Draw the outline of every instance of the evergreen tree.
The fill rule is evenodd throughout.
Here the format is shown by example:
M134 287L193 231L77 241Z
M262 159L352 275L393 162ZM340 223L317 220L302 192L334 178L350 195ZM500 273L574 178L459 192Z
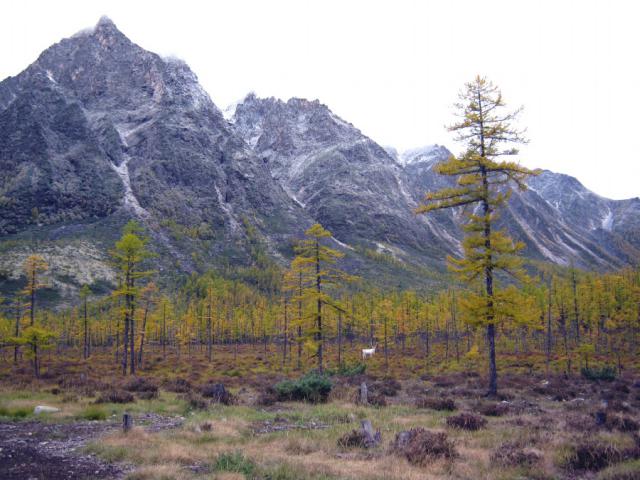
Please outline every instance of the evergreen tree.
M330 232L326 230L319 224L313 224L305 233L305 238L298 243L295 250L297 254L294 263L304 281L305 287L302 292L302 297L313 306L314 325L312 330L313 336L312 344L317 360L318 370L321 374L324 368L323 361L324 340L323 309L324 305L344 311L344 309L335 295L344 282L354 279L335 265L338 259L343 257L342 253L323 244L324 240L332 236Z
M91 290L89 286L85 284L82 287L80 291L80 297L82 301L83 305L83 358L86 360L89 356L89 336L88 313L88 298L91 293Z
M31 255L25 260L23 268L27 279L27 284L22 293L29 298L30 326L35 326L36 302L36 291L46 286L40 281L40 274L46 272L48 269L48 265L44 258L40 255Z
M468 304L486 327L489 356L489 395L497 394L497 372L495 352L495 326L499 313L497 309L505 300L496 283L495 271L503 271L517 277L522 276L521 263L515 254L524 246L512 241L504 232L495 230L497 211L509 198L509 184L514 184L522 190L526 189L525 179L534 172L515 163L501 160L502 156L516 155L518 151L510 145L526 142L519 131L512 124L520 110L512 112L503 112L504 102L499 89L486 79L478 76L473 81L467 84L460 94L460 102L455 105L462 119L448 128L466 148L460 157L452 156L437 166L437 173L456 178L456 186L429 193L425 196L425 202L417 210L418 214L448 208L465 207L467 220L464 226L466 234L463 244L464 257L460 259L449 258L450 268L468 283L482 282L482 292L471 297L473 301ZM469 208L479 206L479 211Z
M127 371L128 355L130 355L130 373L135 374L135 305L140 290L135 281L147 276L151 273L140 269L141 263L152 255L147 248L148 240L140 235L140 227L136 222L132 221L125 226L121 239L116 243L115 248L111 253L113 262L121 279L120 288L115 291L114 295L124 297L123 313L124 321L122 369L124 376Z

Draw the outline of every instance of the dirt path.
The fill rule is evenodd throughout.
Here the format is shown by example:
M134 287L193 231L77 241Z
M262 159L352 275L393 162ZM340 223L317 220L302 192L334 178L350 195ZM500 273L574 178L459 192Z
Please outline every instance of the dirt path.
M99 421L94 422L82 421L66 424L44 423L37 421L24 421L22 422L0 422L0 479L5 480L39 480L116 479L123 478L130 469L126 465L111 464L84 452L83 448L90 441L107 433L114 431L120 427L120 423ZM179 417L165 417L153 414L148 414L137 417L135 423L145 425L145 430L156 431L179 426L183 420Z

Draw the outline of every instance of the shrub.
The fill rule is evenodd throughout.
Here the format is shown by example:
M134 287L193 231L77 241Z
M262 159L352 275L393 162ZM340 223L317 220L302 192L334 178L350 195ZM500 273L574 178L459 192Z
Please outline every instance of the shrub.
M539 462L542 457L540 453L534 450L525 448L516 442L506 442L499 446L491 455L491 461L503 466L531 466Z
M11 408L3 406L0 406L0 417L9 417L17 419L20 418L25 418L31 414L33 410L25 407L21 407Z
M80 413L79 418L92 421L99 421L106 420L107 414L103 409L93 406L89 406Z
M379 392L374 391L368 395L368 401L369 405L379 407L383 407L387 405L387 403L385 395Z
M192 387L191 383L187 380L182 378L176 378L176 379L164 383L163 387L168 391L176 393L186 393L191 391Z
M278 395L273 387L268 387L261 392L256 401L256 404L262 406L270 406L274 404L278 401Z
M386 378L381 381L373 383L371 387L371 390L382 394L386 396L395 396L401 389L401 385L396 379L392 378Z
M487 420L480 416L472 413L464 412L457 415L451 416L446 419L446 423L449 427L472 431L476 431L486 426Z
M362 430L354 430L346 433L337 440L337 445L342 448L356 447L363 448L367 448L368 444L368 439Z
M159 396L157 391L153 392L154 391L145 391L143 392L138 392L136 395L138 399L143 400L150 400L155 399Z
M607 411L612 412L628 412L631 410L630 405L626 402L621 401L616 399L612 399L607 401Z
M615 380L616 376L616 367L612 366L603 366L599 368L596 367L582 368L581 371L582 376L587 379L593 381L600 380L607 381L611 381Z
M446 433L430 431L420 427L398 433L391 445L391 450L395 453L403 456L411 463L416 465L423 466L438 458L445 458L450 459L455 457L456 453L454 443L449 440Z
M479 404L477 411L483 415L497 417L502 416L507 414L509 410L509 407L507 403L498 402L490 402L490 403Z
M327 377L314 373L310 373L296 380L287 380L277 383L274 388L278 396L278 400L291 400L306 401L314 403L325 402L332 388L332 383Z
M613 466L609 467L604 470L597 476L597 480L637 480L640 476L640 461L637 460L626 462Z
M367 365L359 362L352 365L342 364L337 368L328 372L328 376L337 375L349 377L354 376L361 375L365 373Z
M632 432L637 431L640 427L637 421L630 417L621 415L607 415L604 425L611 430L618 430L622 432Z
M113 390L106 392L102 393L100 397L96 401L96 403L116 403L121 404L134 402L135 400L132 394L128 392L121 390Z
M626 452L618 446L612 443L602 441L597 439L584 438L569 447L564 457L561 461L562 467L570 471L597 471L624 459L630 452Z
M455 403L453 399L449 398L442 398L425 397L419 398L416 402L416 407L421 408L427 408L440 411L453 411L457 408Z
M124 390L131 392L144 392L146 393L151 392L157 396L158 390L158 386L151 381L142 377L137 377L132 379L125 385Z
M206 410L209 406L209 402L200 395L193 392L189 392L181 396L182 399L186 401L191 409L200 410Z
M201 392L202 396L206 398L210 398L213 402L222 404L227 405L231 405L233 402L233 397L221 383L217 383L213 384L209 384L202 387Z
M240 452L238 451L231 453L221 453L216 459L212 467L213 471L224 472L229 472L240 473L248 477L252 476L256 470L256 467L254 463Z

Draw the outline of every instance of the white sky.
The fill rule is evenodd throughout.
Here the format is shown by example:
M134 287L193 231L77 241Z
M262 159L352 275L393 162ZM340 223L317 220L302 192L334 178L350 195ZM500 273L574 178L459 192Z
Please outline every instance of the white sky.
M609 198L640 196L640 160L636 147L639 136L636 115L640 110L640 27L640 1L513 1L303 0L281 1L158 1L44 1L12 0L3 5L0 20L0 78L19 73L49 45L95 23L106 13L127 36L148 50L185 59L217 105L222 109L251 91L261 96L317 98L380 144L394 146L400 150L437 142L458 152L444 126L453 120L451 107L461 86L479 73L488 77L501 87L506 100L513 107L525 105L521 123L528 128L529 145L522 149L521 161L527 166L547 168L577 176L587 187Z

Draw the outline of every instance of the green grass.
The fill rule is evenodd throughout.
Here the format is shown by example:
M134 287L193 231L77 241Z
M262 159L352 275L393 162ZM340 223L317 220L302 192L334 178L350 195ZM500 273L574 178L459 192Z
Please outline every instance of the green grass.
M0 405L0 417L7 417L13 419L23 419L33 414L33 409L26 407L11 407Z
M632 460L630 461L624 462L607 468L599 473L596 480L630 480L640 478L640 460Z
M96 406L91 405L87 407L78 414L77 418L93 421L99 421L106 420L107 416L107 412L103 408Z
M223 453L218 456L212 466L212 470L218 472L228 472L241 473L247 476L251 476L256 470L256 464L241 453L242 452L237 451L232 453Z

